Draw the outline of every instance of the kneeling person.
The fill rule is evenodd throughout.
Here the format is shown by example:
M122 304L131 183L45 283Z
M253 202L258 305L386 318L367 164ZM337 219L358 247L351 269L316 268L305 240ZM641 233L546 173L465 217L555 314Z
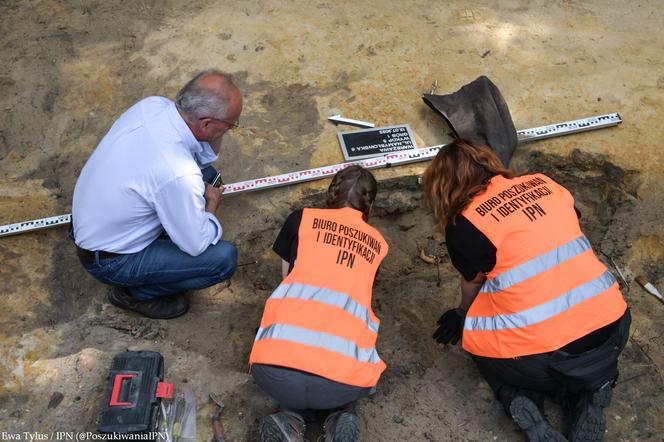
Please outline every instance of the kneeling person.
M376 273L389 248L381 234L367 223L377 191L376 181L370 172L358 166L352 166L336 174L328 190L327 209L304 208L291 213L279 234L273 248L282 259L282 273L285 278L268 299L250 357L251 372L259 386L278 402L281 411L262 418L260 422L261 441L303 441L304 421L301 414L306 410L332 410L325 422L326 441L356 441L359 436L359 419L354 410L355 401L368 396L386 367L375 350L379 321L371 309L372 287Z
M505 409L532 442L546 442L567 440L544 417L545 396L564 396L571 419L569 440L573 442L600 441L606 425L603 410L609 403L618 373L617 360L628 339L630 313L613 276L597 258L581 229L571 193L543 173L514 177L489 147L458 139L438 153L423 175L425 194L446 237L446 243L452 263L460 272L461 302L458 308L449 310L442 315L434 338L439 342L456 344L461 337L464 350L471 354L482 374Z

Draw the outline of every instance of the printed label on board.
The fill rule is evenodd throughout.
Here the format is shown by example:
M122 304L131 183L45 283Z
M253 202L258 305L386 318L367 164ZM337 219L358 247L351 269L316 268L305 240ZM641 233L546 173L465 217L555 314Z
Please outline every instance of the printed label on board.
M415 140L409 125L400 125L345 132L339 132L338 137L344 156L347 161L373 157L395 152L416 149L417 147Z

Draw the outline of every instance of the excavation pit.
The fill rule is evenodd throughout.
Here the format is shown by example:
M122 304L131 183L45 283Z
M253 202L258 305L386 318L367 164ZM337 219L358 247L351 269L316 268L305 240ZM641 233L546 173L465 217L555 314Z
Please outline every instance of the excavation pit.
M95 429L101 406L106 374L112 356L118 351L146 349L159 351L165 356L167 379L194 391L198 399L199 438L211 436L208 418L214 407L206 401L210 391L220 394L226 408L222 417L231 440L256 440L257 419L274 407L247 373L247 358L265 301L279 281L279 260L269 249L288 212L299 207L323 207L325 196L322 184L300 192L296 200L283 203L284 190L273 190L228 198L222 217L230 239L238 244L241 265L227 290L213 287L191 295L191 312L173 321L152 321L115 308L105 301L106 288L85 274L76 260L65 231L38 232L33 235L57 238L54 269L43 284L49 300L32 306L17 320L6 341L12 343L16 360L3 362L4 375L8 387L1 396L0 407L15 429L28 431L34 427ZM359 404L365 440L484 440L495 437L503 441L519 438L517 428L504 414L468 356L456 346L443 348L430 339L440 313L458 303L458 275L450 262L429 210L424 206L417 175L379 180L379 190L371 223L382 232L391 247L374 287L374 311L382 319L378 348L388 367L375 394ZM628 225L638 207L638 174L616 167L605 158L574 151L568 158L534 152L516 155L513 165L518 173L543 172L565 186L574 194L584 230L606 263L623 263L626 240L632 233ZM608 420L611 438L647 437L663 425L653 411L656 398L664 388L659 372L647 369L653 362L652 349L630 342L621 361L622 375L608 416L625 416ZM248 207L269 207L273 210L257 209L249 223L234 223ZM555 420L562 424L557 405L548 404ZM418 244L428 257L438 257L438 265L421 258ZM315 440L319 433L313 424L307 435ZM21 268L16 267L13 282L19 284ZM632 290L624 290L628 300Z

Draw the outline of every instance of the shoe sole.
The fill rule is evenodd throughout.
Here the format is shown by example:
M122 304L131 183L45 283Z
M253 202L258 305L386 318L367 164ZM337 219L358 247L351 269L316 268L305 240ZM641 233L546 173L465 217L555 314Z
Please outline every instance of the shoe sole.
M326 430L325 440L335 442L355 442L359 441L360 429L359 417L355 413L345 412L340 414L334 423L333 428L329 430L329 434Z
M260 439L261 442L281 442L285 440L281 427L272 416L267 416L260 419L259 427Z
M574 428L570 435L570 441L575 442L588 442L601 441L603 437L606 427L606 421L603 412L603 408L607 407L610 403L612 395L612 389L609 387L598 391L593 396L591 402L591 406L583 410L582 414L578 420L581 424L576 426L580 428Z
M186 306L183 310L168 316L157 316L146 314L135 309L129 307L114 299L113 293L106 296L109 303L121 309L134 312L142 316L147 317L151 319L173 319L181 316L188 312L189 308L189 304L185 299Z
M608 386L603 388L596 392L593 396L593 404L600 407L605 408L609 405L612 397L612 387Z
M280 422L271 415L260 418L259 427L260 438L261 442L295 442L299 439L290 439L286 436L287 432Z
M542 415L536 404L531 400L523 396L517 396L510 404L510 413L513 419L521 429L525 431L530 442L566 442L567 440L563 435L553 428L547 420Z

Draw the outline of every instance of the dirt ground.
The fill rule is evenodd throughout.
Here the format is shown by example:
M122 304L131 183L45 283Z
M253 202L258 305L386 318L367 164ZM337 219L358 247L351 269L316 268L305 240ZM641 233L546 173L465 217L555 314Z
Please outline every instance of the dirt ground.
M607 441L664 441L664 306L632 281L639 274L664 289L664 195L661 141L664 110L664 13L659 0L628 2L615 0L395 1L344 1L80 0L1 1L0 10L0 225L69 212L77 174L100 138L123 110L145 95L173 96L193 73L213 66L236 75L246 101L240 129L226 135L218 167L227 183L342 162L336 131L325 117L338 113L382 125L410 123L422 147L446 142L448 129L419 98L437 80L439 93L450 93L484 73L501 88L518 129L617 111L625 118L621 126L518 146L512 165L517 172L543 171L574 192L587 235L606 261L615 260L629 281L623 292L633 311L632 337L621 359L621 376L608 412ZM247 373L248 354L265 300L279 281L279 261L269 249L279 227L291 209L321 202L321 191L329 184L324 181L226 198L218 213L227 239L239 245L241 263L259 262L239 268L229 289L210 288L191 295L191 313L172 321L152 321L117 309L106 302L106 288L82 271L63 227L0 239L0 432L94 431L100 413L107 371L114 353L128 349L158 350L165 356L167 379L196 392L199 441L211 440L209 392L218 393L226 405L222 418L230 441L257 440L256 421L273 406ZM457 302L458 280L441 244L433 240L433 220L422 203L417 180L422 164L376 171L381 182L374 222L391 246L374 291L375 311L382 321L378 350L388 366L376 394L359 404L364 441L525 440L499 406L469 359L458 347L441 348L430 337L439 314ZM441 258L440 270L417 257L416 242ZM553 421L563 424L558 407L548 403Z

